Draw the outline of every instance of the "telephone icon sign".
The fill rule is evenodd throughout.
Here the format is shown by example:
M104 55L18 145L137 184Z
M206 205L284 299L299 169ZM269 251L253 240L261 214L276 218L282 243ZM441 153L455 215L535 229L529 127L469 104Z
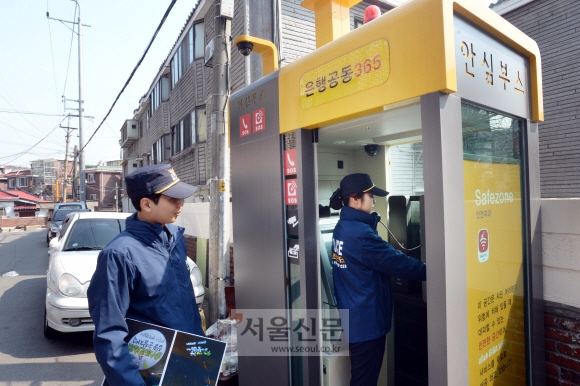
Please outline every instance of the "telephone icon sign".
M288 150L284 150L284 175L288 176L289 175L293 175L297 174L296 155L296 149L292 149Z
M250 114L247 114L240 117L240 137L244 137L247 136L251 134L250 123L251 117L250 119Z

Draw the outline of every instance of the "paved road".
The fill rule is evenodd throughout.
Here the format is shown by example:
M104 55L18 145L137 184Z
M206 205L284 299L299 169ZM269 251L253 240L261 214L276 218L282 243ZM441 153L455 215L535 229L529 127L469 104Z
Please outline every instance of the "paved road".
M0 385L20 386L92 385L101 385L102 373L95 359L90 333L66 334L54 340L47 340L43 334L43 320L46 285L46 271L48 264L46 237L46 230L41 230L0 233ZM15 271L20 275L13 277L1 277L5 272Z

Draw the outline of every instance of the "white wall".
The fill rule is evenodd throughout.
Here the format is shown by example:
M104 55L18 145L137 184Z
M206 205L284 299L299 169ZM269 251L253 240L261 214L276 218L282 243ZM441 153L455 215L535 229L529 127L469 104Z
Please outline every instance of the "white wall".
M544 288L544 300L555 302L580 308L580 258L580 199L571 198L569 199L542 199L541 208Z
M15 217L14 206L14 202L2 202L4 203L0 203L0 207L2 207L5 209L6 213L6 218L13 218Z
M210 202L188 203L187 201L182 208L181 214L174 224L185 228L185 235L195 236L199 238L209 239L210 235ZM228 243L233 242L232 238L231 217L231 203L226 203L225 208L226 212L225 217L225 224L226 232L224 237Z

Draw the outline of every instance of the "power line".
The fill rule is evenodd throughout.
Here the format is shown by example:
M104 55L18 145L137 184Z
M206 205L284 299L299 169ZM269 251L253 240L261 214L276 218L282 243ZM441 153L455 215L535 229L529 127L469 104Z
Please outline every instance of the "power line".
M9 164L14 161L26 154L41 142L48 137L51 133L57 129L64 120L67 117L65 117L43 138L33 145L28 149L27 150L20 153L14 154L19 156L9 161L8 161L4 163ZM0 157L1 158L7 158L5 157Z
M26 114L32 115L47 116L64 116L64 114L45 113L35 112L23 111L11 110L13 111L7 110L0 110L0 113L7 113Z
M170 12L177 0L172 0L172 1L167 9L160 22L149 43L141 57L131 73L128 79L125 83L123 87L115 99L112 105L100 124L95 130L89 139L79 151L82 151L88 144L92 139L97 132L110 114L115 105L134 75L137 69L138 69L145 57L152 44Z
M65 81L62 96L66 95L66 87L68 76L69 69L70 65L70 60L72 52L72 48L75 30L74 32L74 23L72 29L72 31L70 47L69 52L69 56L67 65L67 69L65 77ZM78 5L75 1L75 9L73 19L74 21L76 18L76 13ZM80 101L79 103L79 108L83 108L80 105Z
M54 60L54 53L52 41L52 37L50 25L50 22L47 18L47 22L49 30L49 39L50 43L51 53L53 68L53 76L55 87L55 93L57 105L57 110L59 110L59 101L57 91L57 87L56 72ZM47 14L48 12L48 0L47 1Z
M39 129L27 119L20 113L17 113L22 116L20 117L23 119L28 123L34 128L42 134L42 131ZM5 98L1 93L0 96L1 97L11 106L14 111L17 111L15 107L11 104L9 100ZM53 144L60 145L51 139L50 142L52 142ZM64 118L63 119L64 121Z

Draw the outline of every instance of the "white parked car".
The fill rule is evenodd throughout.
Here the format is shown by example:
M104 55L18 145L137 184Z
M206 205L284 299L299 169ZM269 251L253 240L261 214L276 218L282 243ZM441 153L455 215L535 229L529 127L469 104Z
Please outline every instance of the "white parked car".
M88 302L86 292L95 269L99 252L115 237L125 229L125 220L131 213L91 212L73 212L66 217L58 234L49 244L49 267L47 273L47 284L44 323L44 333L47 338L55 337L55 331L66 332L94 331L94 326L88 310ZM198 307L201 309L205 293L200 270L188 256L187 261Z

